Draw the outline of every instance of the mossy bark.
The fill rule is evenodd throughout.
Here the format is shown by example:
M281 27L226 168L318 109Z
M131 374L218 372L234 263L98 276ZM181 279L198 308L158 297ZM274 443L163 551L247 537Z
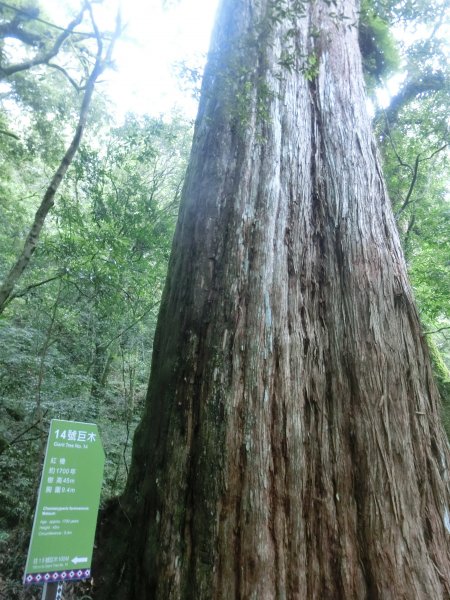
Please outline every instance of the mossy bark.
M135 438L131 473L123 499L107 516L102 530L103 564L97 575L99 599L197 600L264 599L449 599L450 541L448 477L449 450L439 417L439 401L411 292L366 107L356 25L358 11L353 0L294 2L223 0L213 40L156 337L146 411Z

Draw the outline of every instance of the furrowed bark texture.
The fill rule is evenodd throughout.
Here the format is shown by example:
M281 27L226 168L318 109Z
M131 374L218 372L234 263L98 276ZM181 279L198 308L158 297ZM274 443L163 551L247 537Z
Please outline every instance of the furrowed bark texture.
M440 407L366 110L353 0L338 0L330 5L318 0L278 16L282 2L226 0L222 4L205 79L193 147L156 338L146 414L136 434L131 475L117 515L108 522L113 532L106 541L114 580L99 587L98 598L157 599L211 599L325 599L436 600L450 597L450 528L448 480L449 449L440 422ZM286 51L295 50L295 64L288 64Z

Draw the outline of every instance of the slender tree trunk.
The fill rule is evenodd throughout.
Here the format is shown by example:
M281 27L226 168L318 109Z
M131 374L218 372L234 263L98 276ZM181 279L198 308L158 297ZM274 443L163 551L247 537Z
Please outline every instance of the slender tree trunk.
M95 342L94 349L94 355L92 363L92 377L90 393L90 397L93 403L93 413L98 416L100 413L105 395L105 388L111 368L114 356L112 352L108 350L105 346L101 344L98 337ZM99 336L99 331L95 333Z
M43 345L38 354L40 360L38 376L36 388L36 399L35 416L38 421L38 428L41 434L40 449L40 454L36 464L40 465L44 459L46 440L45 430L43 420L44 415L42 409L42 387L46 373L46 360L49 349L52 343L52 335L55 324L57 312L59 307L62 289L62 284L60 280L57 294L51 311L50 322L48 327Z
M27 267L35 250L43 227L48 214L54 205L56 194L69 166L72 162L80 144L85 126L96 80L104 68L102 64L100 55L87 82L82 102L78 124L71 142L62 160L54 174L50 183L35 214L34 220L26 239L22 250L0 286L0 315L4 310L9 303L15 288L23 273Z
M104 554L98 599L201 600L443 599L450 597L449 449L440 421L440 404L420 327L366 109L357 37L355 0L319 1L304 3L279 1L223 0L205 78L195 137L156 336L146 412L136 435L130 477L119 508L106 513L100 541Z
M48 54L50 60L53 50L57 52L65 39L74 29L81 19L85 10L90 13L93 35L96 39L97 45L97 51L92 69L85 83L77 125L72 139L44 194L41 202L35 214L33 222L26 238L22 249L14 264L0 284L0 313L1 315L14 296L13 292L24 271L28 266L35 250L46 219L55 202L55 197L61 183L80 145L86 124L89 110L96 83L98 79L110 62L115 42L121 31L120 10L116 18L116 28L105 52L103 52L103 42L94 18L91 5L87 0L83 9L76 18L69 26L68 30L59 37L52 52ZM20 71L42 63L37 58L37 62L33 60L14 67L12 72Z

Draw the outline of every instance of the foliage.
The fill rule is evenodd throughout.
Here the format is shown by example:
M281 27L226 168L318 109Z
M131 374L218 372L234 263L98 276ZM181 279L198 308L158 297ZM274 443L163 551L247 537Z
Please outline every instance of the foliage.
M49 419L54 417L98 422L106 452L104 497L120 492L126 476L132 435L142 408L147 381L155 319L163 284L190 140L190 126L177 116L167 120L129 116L123 126L110 128L102 102L97 101L95 114L102 117L94 123L63 185L29 269L0 322L0 382L2 429L0 433L0 475L2 482L2 510L0 514L0 542L7 543L7 531L29 532L34 489ZM60 127L58 119L48 119L46 129L37 127L37 107L18 141L6 135L0 138L4 168L0 175L2 209L7 218L0 223L1 264L4 269L14 252L26 233L28 223L45 182L45 173L53 168L55 156L53 140L57 140ZM6 553L2 570L20 581L27 541L25 534L15 543L17 553ZM0 116L10 124L15 111L28 108L19 97L11 110L5 102ZM60 92L51 76L48 85L50 107L57 101ZM19 478L10 478L11 470L20 474ZM46 113L42 105L42 120ZM70 121L70 109L65 117Z
M10 577L9 598L19 598L20 577L48 421L53 417L99 422L106 453L104 498L121 492L126 477L132 433L142 410L150 364L155 321L164 282L190 140L191 126L175 115L158 119L129 115L124 124L116 128L108 118L108 102L97 95L90 118L89 131L59 193L30 266L0 322L0 545L2 578ZM440 39L438 24L443 22L444 1L362 0L360 38L369 85L374 87L401 66L407 79L387 109L376 111L375 124L389 189L425 331L434 331L450 325L450 305L448 169L447 139L448 71L445 40ZM37 65L30 70L14 73L0 89L0 280L20 249L50 174L55 170L78 114L78 96L71 81L59 70ZM57 35L45 23L28 17L37 11L37 3L21 2L14 5L28 10L16 27L31 40L25 57L44 54L53 47ZM428 336L439 387L446 402L445 422L450 424L450 336L445 329ZM241 99L240 121L246 121L250 96L257 93L259 117L264 117L275 92L262 86L256 74L236 71L226 77L243 76L248 82ZM295 57L289 39L278 63L284 69L300 68L307 80L316 77L318 57L314 51ZM427 25L426 34L412 43L393 42L392 26L401 27ZM273 21L279 20L290 5L285 1L272 3ZM2 40L0 29L0 64L13 57L11 47ZM74 68L69 49L62 48L78 82L85 77L84 67ZM11 13L0 7L0 27L12 21ZM82 41L74 43L77 57L86 62ZM198 72L183 66L184 72L198 80Z
M376 9L371 0L364 0L361 2L359 32L359 42L363 60L363 64L367 81L370 89L378 84L380 78L387 77L398 69L400 64L400 55L391 30L388 21L379 14Z
M450 342L445 333L450 317L450 272L448 258L450 254L448 180L449 155L448 148L448 108L449 97L448 40L443 34L446 24L446 3L439 0L435 2L375 2L382 14L403 31L407 24L422 34L409 41L406 35L399 47L406 79L386 109L377 109L375 124L384 161L384 171L407 261L411 280L418 304L424 328L428 332L439 331L427 335L438 385L444 402L444 422L450 423L450 389L448 385L448 368L450 364Z
M443 424L450 439L450 370L443 358L442 345L442 339L446 337L441 335L441 345L439 341L436 343L431 339L428 341L437 385L443 399ZM448 340L444 340L448 343Z

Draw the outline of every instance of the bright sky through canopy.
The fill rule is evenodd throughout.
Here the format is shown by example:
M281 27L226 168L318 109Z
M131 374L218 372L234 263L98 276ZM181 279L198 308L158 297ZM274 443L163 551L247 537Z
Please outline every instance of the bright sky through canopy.
M121 3L122 19L127 28L117 43L114 54L116 69L105 74L105 83L99 85L96 89L104 89L117 107L117 115L119 119L128 111L150 114L154 116L169 112L178 106L190 117L195 117L197 104L187 92L183 93L177 80L174 66L181 62L196 66L202 65L209 46L218 0L180 0L169 2L167 8L163 8L163 0L125 0ZM65 24L70 16L79 10L80 2L76 0L41 0L50 20L58 24ZM99 17L99 25L102 30L113 29L118 0L105 0L103 7L94 6Z

